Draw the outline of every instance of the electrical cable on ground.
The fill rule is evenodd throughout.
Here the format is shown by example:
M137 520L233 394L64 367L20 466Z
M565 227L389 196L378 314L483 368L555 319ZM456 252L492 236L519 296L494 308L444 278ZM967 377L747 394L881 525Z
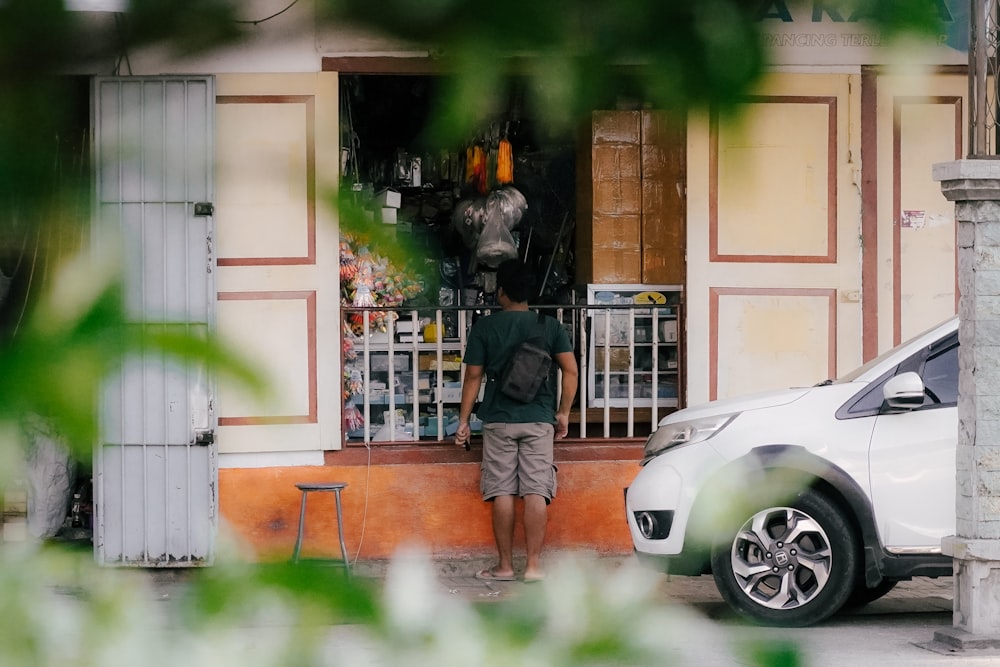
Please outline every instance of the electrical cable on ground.
M364 499L364 506L361 527L361 532L355 557L351 567L356 566L359 559L365 534L370 486L370 482L371 460L372 450L370 442L366 442L367 456L366 475Z

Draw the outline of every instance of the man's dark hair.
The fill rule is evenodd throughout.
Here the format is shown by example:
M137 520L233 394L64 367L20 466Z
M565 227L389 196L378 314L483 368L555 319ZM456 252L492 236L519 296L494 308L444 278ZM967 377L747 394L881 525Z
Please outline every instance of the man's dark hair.
M510 300L518 303L527 302L531 291L532 279L524 263L516 259L510 259L501 263L497 270L497 288L502 288Z

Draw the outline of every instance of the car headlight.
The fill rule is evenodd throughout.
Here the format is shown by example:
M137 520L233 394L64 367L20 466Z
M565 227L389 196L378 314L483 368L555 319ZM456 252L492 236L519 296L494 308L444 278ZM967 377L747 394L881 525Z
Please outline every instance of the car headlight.
M715 416L695 419L672 423L659 426L657 430L649 436L645 445L643 463L670 449L707 440L718 433L737 417L739 413L732 413Z

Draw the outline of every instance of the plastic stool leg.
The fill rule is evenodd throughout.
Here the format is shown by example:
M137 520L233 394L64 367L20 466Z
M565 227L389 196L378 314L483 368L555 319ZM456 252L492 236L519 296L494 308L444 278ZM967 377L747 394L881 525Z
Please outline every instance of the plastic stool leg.
M297 537L293 553L293 562L298 562L299 558L300 550L303 539L305 517L306 515L306 501L308 492L302 490L302 495Z

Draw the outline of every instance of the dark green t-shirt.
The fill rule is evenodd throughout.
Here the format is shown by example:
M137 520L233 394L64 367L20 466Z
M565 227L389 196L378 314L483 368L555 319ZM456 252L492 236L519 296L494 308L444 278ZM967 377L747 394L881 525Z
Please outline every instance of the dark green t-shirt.
M556 381L554 361L553 372L539 390L534 402L524 403L509 398L497 389L496 379L519 344L534 335L538 324L538 315L532 311L499 311L477 321L472 327L463 360L466 364L483 366L487 382L483 400L477 412L478 417L485 422L520 423L555 423ZM560 353L573 351L565 330L559 322L551 317L545 316L543 320L548 352L554 357Z

